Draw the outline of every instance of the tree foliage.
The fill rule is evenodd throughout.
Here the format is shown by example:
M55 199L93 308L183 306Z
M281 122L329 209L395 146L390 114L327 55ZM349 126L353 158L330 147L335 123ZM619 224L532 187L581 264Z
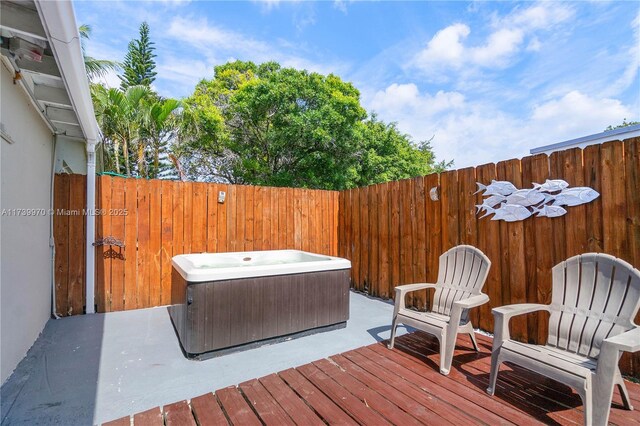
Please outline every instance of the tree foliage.
M640 122L636 121L629 121L628 122L626 118L624 118L621 124L615 125L610 125L604 130L607 131L632 126L640 124Z
M150 86L153 82L157 73L155 71L156 64L154 59L156 56L154 53L155 49L154 44L151 40L149 34L149 25L144 21L139 28L139 38L130 41L123 63L123 75L119 76L121 83L121 89L125 90L129 87L139 85Z
M86 51L86 42L90 39L92 30L90 25L84 24L78 28L79 36L80 34L81 47L85 68L85 70L90 81L105 76L110 71L116 71L120 69L120 64L116 61L94 58L88 55Z
M263 185L340 189L425 174L447 165L443 163L436 164L429 143L414 144L408 136L399 132L395 125L382 123L375 116L367 119L367 113L361 105L359 92L353 85L332 74L326 76L308 71L282 67L273 61L259 65L250 62L236 61L215 67L214 79L201 81L191 96L184 101L183 124L174 152L184 166L188 176L194 178Z

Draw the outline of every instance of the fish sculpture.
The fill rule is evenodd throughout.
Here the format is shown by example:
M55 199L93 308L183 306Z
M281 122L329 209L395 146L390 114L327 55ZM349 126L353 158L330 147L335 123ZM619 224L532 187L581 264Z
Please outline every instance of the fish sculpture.
M508 196L518 189L510 182L506 181L500 181L492 180L490 185L484 185L478 182L477 181L478 190L474 194L484 191L483 196L496 195Z
M514 192L506 197L506 204L515 204L525 206L525 207L537 205L546 199L545 194L535 189L522 189Z
M545 205L538 208L534 208L533 214L537 217L549 217L549 218L562 216L567 213L567 210L562 207L558 206L550 205Z
M545 192L554 192L561 191L568 187L569 185L567 182L561 179L557 179L551 180L547 179L544 184L534 183L534 189Z
M575 187L563 189L561 193L555 196L552 206L575 206L587 203L599 197L599 193L591 188L587 187Z
M494 215L490 220L503 220L507 222L512 222L524 220L532 215L532 212L526 207L521 205L513 204L503 204L500 208L496 209L490 208L487 211L491 210Z
M477 205L475 206L477 210L476 214L486 209L486 207L494 207L499 204L505 201L506 199L507 198L501 195L493 195L483 200L483 202L481 205Z

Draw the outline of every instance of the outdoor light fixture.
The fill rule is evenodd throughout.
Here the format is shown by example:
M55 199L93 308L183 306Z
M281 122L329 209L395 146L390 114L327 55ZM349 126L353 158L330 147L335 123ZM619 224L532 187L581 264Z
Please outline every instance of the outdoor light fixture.
M223 191L219 191L218 198L218 202L220 203L224 203L226 197L226 193Z

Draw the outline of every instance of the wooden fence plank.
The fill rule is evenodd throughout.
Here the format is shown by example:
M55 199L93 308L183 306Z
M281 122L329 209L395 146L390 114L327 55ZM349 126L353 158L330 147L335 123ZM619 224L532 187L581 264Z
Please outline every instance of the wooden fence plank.
M565 254L567 258L587 252L588 245L586 227L586 205L580 205L569 208L565 221L565 235L566 249ZM565 151L563 156L564 164L562 178L569 183L570 187L580 187L585 186L583 164L583 153L581 148L576 148Z
M96 260L98 263L98 272L102 271L104 278L97 281L101 288L96 288L96 293L100 293L101 297L98 300L98 312L111 312L110 292L111 288L111 259L104 256L105 252L109 249L105 246L100 246L97 251L96 256ZM111 188L112 176L100 176L100 191L100 204L102 224L101 232L98 232L97 239L103 238L107 236L111 235L111 215L107 214L111 207L111 201L112 193Z
M296 233L296 229L294 223L295 219L294 218L295 214L294 207L294 190L291 188L286 188L286 222L288 225L288 231L286 237L286 249L292 249L295 247Z
M207 199L207 192L206 188L207 184L199 182L190 182L191 190L191 233L190 237L192 253L200 253L206 251L207 219L207 210L208 206Z
M161 252L160 261L161 269L160 292L161 298L160 305L166 305L171 304L171 292L172 266L171 262L173 254L172 241L173 243L173 193L174 187L171 181L162 181L161 186L162 195L161 204ZM214 185L208 187L214 189ZM213 251L216 250L214 245Z
M86 185L87 179L81 175L71 175L69 183L69 210L73 212L73 215L69 216L69 281L67 295L67 299L68 315L83 314L84 302L84 291L85 283L84 278L85 264L84 260L85 246L85 228L86 216L84 213L87 189Z
M181 188L183 208L183 247L184 253L193 253L192 245L193 227L193 190L192 188L193 182L182 182Z
M624 140L625 179L627 216L627 233L629 240L629 262L637 268L640 268L640 160L640 137ZM627 374L632 374L637 378L640 374L640 353L637 353L630 357L632 360L630 370ZM636 324L640 324L640 311L634 320Z
M475 168L466 168L458 170L458 217L459 221L458 226L460 238L460 244L465 244L477 247L478 241L476 217L475 198L474 194L477 188L476 181L476 173ZM479 323L480 309L473 309L470 314L471 322L477 327Z
M271 219L271 223L269 241L269 249L273 250L277 249L278 245L278 237L280 224L278 215L279 211L279 204L277 188L273 187L270 190L270 201L271 207L270 211Z
M379 235L378 239L379 247L379 270L378 274L379 284L379 296L383 298L389 298L392 292L392 284L390 280L389 263L389 225L390 219L389 184L381 184L378 189L378 204L379 208L378 217L378 223Z
M425 229L426 223L426 210L425 205L426 201L425 182L424 177L418 177L413 179L414 198L413 221L412 234L413 232L413 251L412 255L413 271L412 275L415 282L426 282L426 241L427 237ZM414 293L414 304L419 310L424 310L426 306L426 291L422 290Z
M124 219L124 234L123 236L125 247L123 251L124 255L124 292L123 297L125 310L137 309L137 216L137 185L135 179L124 179L124 205L126 212Z
M531 303L542 303L547 304L551 302L551 269L554 265L553 253L551 241L553 237L552 228L552 218L544 217L535 217L524 221L524 228L526 245L525 250L525 270L527 286L526 287L527 301ZM534 155L522 159L523 178L522 183L524 187L531 187L535 183L542 183L551 178L549 172L549 157L545 154ZM527 316L527 337L529 342L544 344L548 333L547 326L548 313L543 312Z
M126 179L121 177L112 177L112 198L111 209L105 213L111 216L111 231L110 235L120 241L124 242L125 238L125 217L123 213L125 206L125 183ZM119 256L111 258L111 311L120 311L124 310L125 273L124 260ZM124 256L124 250L116 246L111 246L107 248L111 253Z
M459 244L458 198L457 195L458 190L457 185L457 170L443 172L440 176L440 183L442 195L440 202L442 210L441 224L442 230L442 253L453 247Z
M245 220L242 226L244 229L244 246L243 250L248 251L254 251L254 227L255 219L254 221L255 209L254 198L255 190L255 186L244 186L245 192Z
M149 226L149 306L159 306L161 302L161 254L162 213L161 204L161 180L149 180L150 207L149 216L150 225ZM204 247L204 241L206 237L206 226L200 230L200 239L199 244ZM206 204L205 202L202 216L206 215Z
M412 230L413 214L415 210L413 196L413 182L409 179L399 181L400 204L399 219L399 244L400 280L399 285L414 283L412 266L413 228ZM408 306L413 306L413 300L414 296L411 292L406 299Z
M368 293L370 292L369 271L369 256L371 248L369 229L369 207L367 203L369 187L359 188L359 203L358 207L360 211L360 218L359 222L360 232L360 238L359 257L361 264L359 271L359 280L362 290Z
M61 316L70 315L70 308L68 300L69 268L72 261L69 255L69 246L71 242L69 235L69 224L70 216L64 213L69 209L70 203L70 182L71 180L69 175L56 175L54 182L54 209L56 213L54 219L54 240L56 257L54 277L55 281L55 293L56 312ZM96 257L97 269L99 272L98 276L103 280L105 276L104 271L105 266L101 258ZM100 239L106 223L97 224L96 229ZM102 301L103 297L103 292L96 296L97 301ZM102 255L102 247L98 247L97 253Z
M524 226L522 221L506 223L506 239L503 240L503 252L507 255L503 258L508 266L508 271L507 280L503 281L503 303L507 304L526 303L525 245ZM518 188L522 188L522 173L520 160L515 159L498 163L497 168L499 178L512 182ZM527 320L526 316L520 316L513 319L511 327L513 338L523 341L527 341ZM504 297L508 291L507 300Z
M137 188L138 209L137 226L138 231L137 282L137 295L136 299L138 308L145 308L150 306L149 272L151 259L150 248L150 206L149 181L142 179L136 180Z
M265 189L260 186L256 186L254 193L254 205L253 207L255 212L254 221L254 229L253 233L254 249L257 250L263 250L265 246L264 235L264 207Z
M438 275L439 258L442 253L442 213L441 204L442 192L440 186L439 174L434 173L425 177L425 192L428 193L434 188L439 193L438 200L432 200L429 196L425 202L425 231L427 236L425 244L426 246L426 281L430 283L436 283ZM427 293L426 298L426 302L431 308L432 293Z
M290 226L290 222L287 221L287 211L288 207L287 200L287 188L277 188L276 191L277 192L276 197L278 200L278 219L279 229L278 242L277 249L288 249L289 247L287 241L288 235L291 231ZM256 217L263 215L261 211L257 211Z
M379 231L379 204L378 195L379 185L374 185L369 187L368 196L368 205L370 210L369 215L369 228L368 232L370 237L369 264L368 273L370 285L369 285L371 294L375 296L380 296L380 286L378 274L379 270L379 248L380 244Z
M390 236L390 243L389 248L390 256L389 261L391 265L390 268L391 272L390 276L391 280L390 292L391 296L395 297L393 288L402 284L401 280L400 263L400 200L401 196L400 189L400 183L397 181L389 183L391 209L390 226L389 230Z
M491 309L502 305L502 289L500 225L498 221L490 221L491 216L481 217L485 213L480 213L476 221L477 227L477 236L478 246L492 262L485 286L485 292L489 297L489 303L482 305L480 308L479 328L486 330L493 330L493 316L491 313ZM497 177L496 164L490 163L484 165L478 166L476 170L476 176L477 182L487 185ZM475 198L476 204L480 205L483 199L482 193L478 193Z
M228 185L220 184L216 186L218 192L225 192L225 202L217 204L217 217L216 224L217 246L217 252L225 252L229 251L229 247L228 243L229 239L228 234L228 218L227 220L228 205L229 189Z
M208 184L206 187L206 201L207 205L206 228L206 251L210 253L216 253L218 240L217 235L218 205L218 188L217 184ZM163 187L163 198L164 196L164 185Z

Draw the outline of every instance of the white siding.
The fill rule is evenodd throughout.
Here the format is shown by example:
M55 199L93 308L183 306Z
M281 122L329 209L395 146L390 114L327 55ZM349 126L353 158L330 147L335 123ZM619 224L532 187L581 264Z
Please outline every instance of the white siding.
M49 216L25 217L15 217L3 215L0 220L0 379L3 384L39 335L50 316L51 291L50 285L51 251L49 245ZM16 208L37 208L48 209L50 205L51 162L53 147L52 134L19 86L13 84L11 73L1 64L0 93L1 100L0 118L5 130L13 140L13 145L0 139L0 175L1 179L0 206L2 210Z

